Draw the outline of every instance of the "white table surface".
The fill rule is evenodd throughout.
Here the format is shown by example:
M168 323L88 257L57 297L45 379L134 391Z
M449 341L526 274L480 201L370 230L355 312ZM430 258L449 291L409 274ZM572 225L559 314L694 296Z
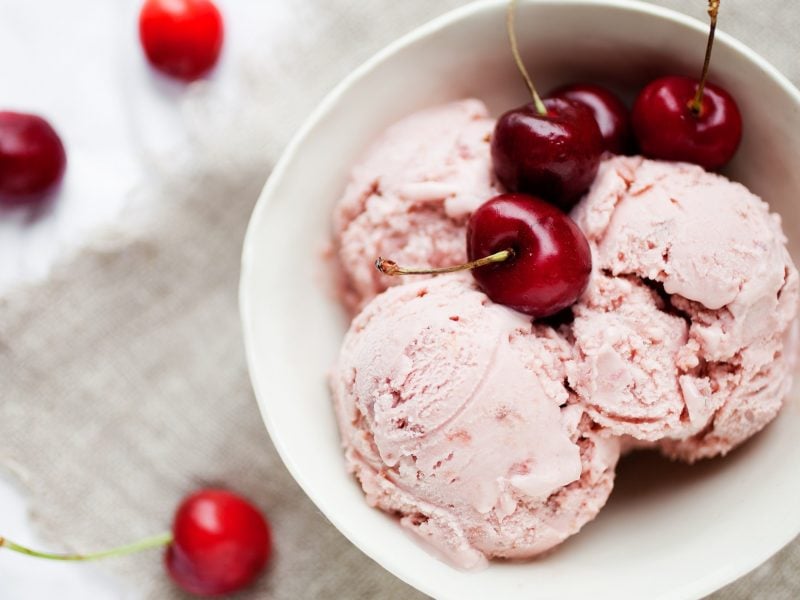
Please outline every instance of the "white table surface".
M0 110L35 112L48 118L63 138L69 156L64 185L50 204L33 210L0 208L0 294L15 286L45 277L55 261L62 260L105 225L119 219L137 202L137 193L156 169L168 169L170 156L187 143L185 101L196 90L155 75L144 62L137 38L137 13L141 0L0 0ZM21 600L50 599L137 598L136 592L103 575L96 566L41 561L0 550L0 597ZM217 0L226 18L226 41L221 61L209 84L223 90L236 89L237 63L256 49L263 55L273 37L286 32L296 14L289 0ZM0 534L21 543L41 547L27 516L23 478L0 471Z

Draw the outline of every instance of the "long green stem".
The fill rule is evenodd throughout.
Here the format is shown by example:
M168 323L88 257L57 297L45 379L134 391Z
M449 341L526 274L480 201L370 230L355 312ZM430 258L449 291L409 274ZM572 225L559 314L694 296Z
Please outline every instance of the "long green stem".
M513 249L509 248L485 257L460 265L438 268L415 268L398 266L396 262L379 257L375 262L375 266L381 273L392 276L407 275L430 274L438 274L449 273L472 269L490 264L502 262L514 257L515 254Z
M22 554L37 558L62 561L90 561L126 555L154 548L165 546L172 542L173 537L171 533L167 532L131 544L100 552L85 554L64 554L44 552L31 549L0 536L0 547Z
M513 56L518 69L524 80L532 97L535 107L538 113L543 116L547 116L547 109L544 104L535 87L520 55L515 30L515 22L516 0L510 0L507 10L507 29Z
M699 84L695 96L689 104L689 108L695 116L700 116L702 109L702 102L709 69L712 50L715 34L720 3L720 0L709 0L709 7L708 12L710 19L710 26L704 63Z

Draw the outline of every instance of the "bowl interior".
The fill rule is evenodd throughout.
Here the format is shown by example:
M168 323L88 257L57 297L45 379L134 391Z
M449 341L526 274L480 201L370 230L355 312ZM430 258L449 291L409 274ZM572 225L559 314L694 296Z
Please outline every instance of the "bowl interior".
M800 531L800 481L795 474L800 458L800 404L794 394L782 416L758 437L728 457L691 467L673 466L643 455L625 462L609 506L579 534L547 557L524 563L495 563L480 573L462 573L433 558L403 532L393 519L367 506L357 483L346 473L326 381L347 323L332 294L321 253L329 238L331 210L344 187L351 165L384 126L418 109L469 95L485 100L495 115L526 100L526 91L515 70L505 33L505 0L492 0L473 4L430 23L385 50L350 76L326 99L292 143L270 179L253 216L243 255L242 310L251 374L264 418L277 448L290 471L323 513L364 552L407 582L437 598L684 598L706 594L758 565ZM541 91L576 79L603 82L629 98L652 77L667 73L696 74L704 51L706 25L652 5L621 0L527 2L520 5L517 24L522 53ZM782 215L797 263L800 238L800 213L794 201L800 189L800 171L791 168L800 153L800 95L766 63L723 33L715 48L712 77L737 97L746 122L743 144L727 173L762 196Z

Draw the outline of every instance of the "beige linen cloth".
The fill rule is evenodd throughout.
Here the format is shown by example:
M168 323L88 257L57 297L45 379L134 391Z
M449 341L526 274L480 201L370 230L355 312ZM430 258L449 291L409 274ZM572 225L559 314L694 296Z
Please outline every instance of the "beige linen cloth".
M302 5L304 35L290 36L270 61L242 73L246 95L235 115L224 115L195 139L198 150L142 190L134 205L150 207L141 215L126 215L124 226L63 261L47 282L0 298L0 465L17 473L33 499L33 513L44 536L75 549L97 549L125 542L166 529L178 499L199 486L218 483L248 494L266 510L274 529L276 552L268 575L240 598L417 598L422 597L360 553L323 518L288 475L269 442L252 394L244 360L237 304L240 247L248 217L271 165L293 130L331 86L380 47L428 19L466 2L459 0L404 0L400 1L306 0ZM720 25L765 56L800 85L799 43L800 9L794 3L777 0L727 0ZM800 597L800 542L796 542L764 566L714 596L727 599L787 599ZM147 598L182 597L164 578L158 552L105 562L103 566L125 577ZM661 0L660 4L703 18L705 0Z

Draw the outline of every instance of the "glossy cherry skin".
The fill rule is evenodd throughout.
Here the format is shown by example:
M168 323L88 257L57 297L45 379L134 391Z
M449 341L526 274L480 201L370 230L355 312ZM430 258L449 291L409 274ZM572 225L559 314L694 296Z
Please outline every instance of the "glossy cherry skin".
M139 25L140 40L148 61L157 69L170 76L183 80L192 81L207 73L217 62L223 44L224 32L223 21L220 12L211 0L146 0L140 12Z
M532 103L508 111L498 119L491 140L491 153L495 172L499 181L508 191L528 193L541 197L559 206L566 211L574 205L588 188L596 175L603 149L602 136L592 113L585 105L559 98L544 99L547 115L539 114Z
M668 76L653 81L642 90L635 102L632 113L632 122L635 134L643 155L653 158L695 163L709 170L719 169L732 158L738 148L742 134L742 119L737 104L731 95L721 88L710 83L706 84L700 113L696 116L689 107L699 84L695 79L679 76Z
M230 593L249 585L263 569L271 554L271 535L269 527L263 516L250 502L228 491L208 488L186 498L178 508L173 525L173 541L167 548L165 560L169 575L181 588L195 595L210 596Z
M592 268L591 252L585 236L574 222L557 208L541 199L518 193L497 195L479 207L471 216L467 230L467 252L470 261L512 248L515 256L505 261L473 269L474 278L490 299L536 318L543 318L557 313L573 304L587 287Z
M558 88L550 93L549 97L568 99L586 105L592 112L602 135L605 150L615 154L626 154L632 151L632 132L630 122L630 112L624 103L612 92L600 86L591 84L572 84Z
M30 114L4 111L0 111L0 203L11 204L25 204L37 202L43 199L62 178L66 167L66 153L61 140L51 125L41 117Z

